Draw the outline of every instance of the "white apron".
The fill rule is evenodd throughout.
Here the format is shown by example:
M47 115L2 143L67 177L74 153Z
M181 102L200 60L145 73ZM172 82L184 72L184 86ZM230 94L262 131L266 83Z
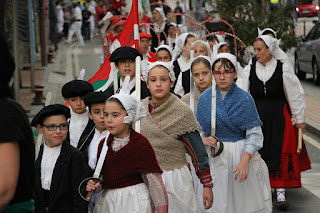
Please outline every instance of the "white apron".
M94 209L94 213L152 213L151 203L151 199L150 198L148 189L145 183L138 184L122 188L105 190L99 198Z
M236 182L234 179L236 175L232 172L239 163L244 152L243 149L245 140L235 142L224 142L224 150L218 157L212 158L210 155L210 168L213 181L213 189L214 199L213 206L208 210L204 210L202 202L203 202L202 195L203 191L203 187L198 187L196 192L198 205L201 205L200 212L229 213L272 213L272 201L268 170L266 165L257 151L250 160L249 165L249 173L245 182L239 183L239 176ZM200 183L199 179L194 181Z
M169 213L193 213L198 212L193 186L192 177L190 171L186 165L181 168L168 171L163 171L162 176L163 181L167 191L168 197Z

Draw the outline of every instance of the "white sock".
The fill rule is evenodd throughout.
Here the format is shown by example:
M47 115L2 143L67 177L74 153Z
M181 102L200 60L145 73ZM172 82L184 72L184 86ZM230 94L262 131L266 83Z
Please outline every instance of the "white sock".
M277 188L276 190L277 194L276 192L277 196L277 200L278 202L285 201L286 201L285 194L285 189L283 188Z

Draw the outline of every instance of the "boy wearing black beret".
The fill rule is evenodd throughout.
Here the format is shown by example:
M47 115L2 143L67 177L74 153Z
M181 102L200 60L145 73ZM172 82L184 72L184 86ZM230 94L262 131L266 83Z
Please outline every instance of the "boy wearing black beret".
M125 46L126 47L120 47L115 50L110 57L110 62L115 62L115 67L119 70L120 74L120 80L118 81L118 85L122 86L124 82L124 80L126 76L130 76L130 81L129 86L130 90L130 94L134 92L135 90L135 82L136 84L135 77L135 57L140 56L142 61L143 58L142 55L139 51L134 48ZM150 94L150 93L145 82L141 80L141 99L147 98ZM114 94L113 87L114 86L110 86L106 91L111 92Z
M82 153L87 163L88 163L89 175L92 175L96 165L97 161L97 154L99 142L106 136L107 132L106 127L104 121L104 106L106 101L113 93L103 92L89 92L83 99L86 106L88 106L89 110L88 114L90 119L94 122L95 128L90 131L90 133L85 136L80 140L78 145L79 149Z
M35 163L35 188L34 192L35 208L36 206L35 212L46 212L50 213L57 212L87 212L87 204L80 196L78 192L78 187L81 181L87 177L86 172L86 165L83 157L80 151L73 147L66 141L68 130L68 124L67 120L70 116L70 109L60 104L55 104L44 107L34 118L31 123L31 125L37 128L39 133L44 135L45 143L41 145L39 155Z
M80 139L81 139L90 132L94 129L94 124L89 118L86 107L83 101L83 97L89 92L93 92L94 90L93 86L89 82L81 80L72 80L64 85L62 88L62 95L67 103L71 108L71 117L69 123L69 132L68 139L71 145L77 148L79 148L78 144Z

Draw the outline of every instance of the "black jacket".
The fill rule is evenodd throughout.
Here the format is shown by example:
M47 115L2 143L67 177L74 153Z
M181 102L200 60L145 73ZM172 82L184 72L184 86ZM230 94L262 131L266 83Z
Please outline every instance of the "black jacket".
M80 140L77 147L79 149L83 156L87 166L87 171L88 176L92 176L94 170L92 170L88 164L88 148L94 136L95 132L95 126L90 132L81 139Z
M70 213L86 213L88 210L88 203L81 198L78 192L78 188L82 180L87 177L86 172L86 166L82 155L79 150L78 150L65 141L64 141L62 145L61 152L58 158L54 168L50 190L50 193L48 203L48 213L55 213L59 212ZM41 164L43 153L43 144L40 149L39 155L35 163L35 188L34 190L35 210L36 213L45 213L45 205L44 207L45 199L44 190L42 189L41 180Z
M89 134L92 130L93 129L95 128L95 125L93 121L92 121L89 117L88 122L86 126L79 139L79 141L83 140L84 137ZM70 132L68 129L68 133L67 138L66 140L68 141L69 144L70 142Z

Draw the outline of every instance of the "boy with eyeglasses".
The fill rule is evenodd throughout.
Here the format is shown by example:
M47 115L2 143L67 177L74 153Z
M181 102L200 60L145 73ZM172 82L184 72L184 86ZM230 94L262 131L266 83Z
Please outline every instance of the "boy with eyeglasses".
M89 82L81 80L72 80L64 85L62 88L62 95L67 103L71 107L70 112L69 129L69 133L67 139L71 145L79 149L78 143L83 137L91 132L94 128L94 123L89 118L85 103L84 104L83 98L87 93L95 91L93 87Z
M78 192L78 187L81 181L87 177L86 166L84 159L80 151L73 147L66 141L68 130L68 124L67 120L70 116L70 109L60 104L55 104L44 107L32 120L31 125L37 128L40 134L43 134L45 141L43 145L41 145L39 155L35 163L35 187L34 192L35 208L35 212L78 212L82 213L87 212L87 203L80 196Z

